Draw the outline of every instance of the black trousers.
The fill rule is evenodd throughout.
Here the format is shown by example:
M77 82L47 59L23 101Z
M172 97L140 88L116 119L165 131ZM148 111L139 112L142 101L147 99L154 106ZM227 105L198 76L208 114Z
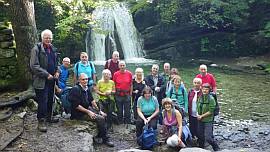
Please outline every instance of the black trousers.
M139 115L136 121L136 136L138 137L142 134L144 125L145 125L143 120ZM158 118L157 116L153 118L147 123L149 123L149 127L152 127L155 131L157 128L157 124ZM149 117L150 116L145 116L145 118Z

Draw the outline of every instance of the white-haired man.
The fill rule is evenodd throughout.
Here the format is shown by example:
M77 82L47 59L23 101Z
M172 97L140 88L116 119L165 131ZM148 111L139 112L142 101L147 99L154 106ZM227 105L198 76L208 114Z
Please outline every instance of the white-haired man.
M119 65L118 67L119 61L119 53L118 51L114 51L112 54L112 58L106 61L104 68L105 69L109 69L111 71L111 75L112 75L111 79L113 79L113 77L114 73L118 71L119 69Z
M197 75L196 78L201 78L202 80L202 84L208 83L208 85L209 83L211 87L211 91L215 93L215 95L217 90L216 81L213 75L212 74L207 72L207 66L203 64L199 67L200 74Z
M49 122L58 122L58 119L53 118L52 115L52 110L53 100L54 94L55 80L54 78L58 78L59 76L59 72L57 68L58 65L57 60L57 56L56 49L51 43L53 38L53 34L50 30L46 29L47 30L42 31L41 36L42 42L39 43L35 45L31 51L30 63L30 67L32 71L33 75L33 86L35 90L37 100L38 104L37 116L38 122L38 130L42 132L46 132L47 130L46 121Z

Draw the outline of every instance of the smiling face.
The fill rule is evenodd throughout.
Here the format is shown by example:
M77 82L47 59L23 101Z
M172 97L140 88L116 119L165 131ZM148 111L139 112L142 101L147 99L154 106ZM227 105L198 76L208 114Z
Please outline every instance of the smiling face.
M193 81L193 85L196 90L199 90L201 86L202 82L203 81L199 78L195 78Z
M165 63L163 69L164 67L164 72L166 73L170 73L170 64L169 63Z
M200 73L204 76L206 75L207 71L207 66L205 65L201 65L199 69Z
M81 73L79 77L79 83L84 87L86 87L88 83L88 78L86 74L85 73Z
M119 68L121 72L124 72L126 68L126 65L124 61L120 61L119 64Z
M204 87L203 86L202 91L203 95L205 95L209 94L210 90L210 88Z
M115 52L113 52L112 56L112 60L116 62L117 61L119 60L119 54L116 50Z
M150 91L146 91L144 94L144 98L148 100L149 100L151 96L151 92Z
M159 69L158 65L153 65L151 70L152 74L153 75L157 75L159 70Z
M168 102L164 103L164 108L166 111L170 111L172 108L172 104Z
M51 44L52 40L52 34L48 32L44 32L46 33L43 33L42 39L42 43L48 46Z

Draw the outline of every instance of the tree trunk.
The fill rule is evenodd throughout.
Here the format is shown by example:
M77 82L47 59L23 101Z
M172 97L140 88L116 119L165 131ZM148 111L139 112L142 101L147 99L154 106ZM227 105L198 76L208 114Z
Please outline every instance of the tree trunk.
M29 66L29 62L31 49L38 40L37 35L37 31L35 19L34 6L34 1L32 0L9 0L9 2L10 6L8 7L11 20L14 32L16 44L17 60L18 64L18 68L19 74L18 72L19 81L18 86L24 89L28 87L30 83L31 77L30 69Z

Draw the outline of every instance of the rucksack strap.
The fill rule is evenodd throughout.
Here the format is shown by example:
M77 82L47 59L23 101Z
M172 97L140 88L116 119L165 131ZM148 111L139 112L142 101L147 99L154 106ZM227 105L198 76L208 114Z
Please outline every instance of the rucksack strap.
M176 93L173 92L173 88L171 88L170 91L170 98L172 98L172 94L174 94L176 97L177 100L179 95L180 97L180 94ZM182 86L180 88L182 93L183 99L184 97L184 88Z

